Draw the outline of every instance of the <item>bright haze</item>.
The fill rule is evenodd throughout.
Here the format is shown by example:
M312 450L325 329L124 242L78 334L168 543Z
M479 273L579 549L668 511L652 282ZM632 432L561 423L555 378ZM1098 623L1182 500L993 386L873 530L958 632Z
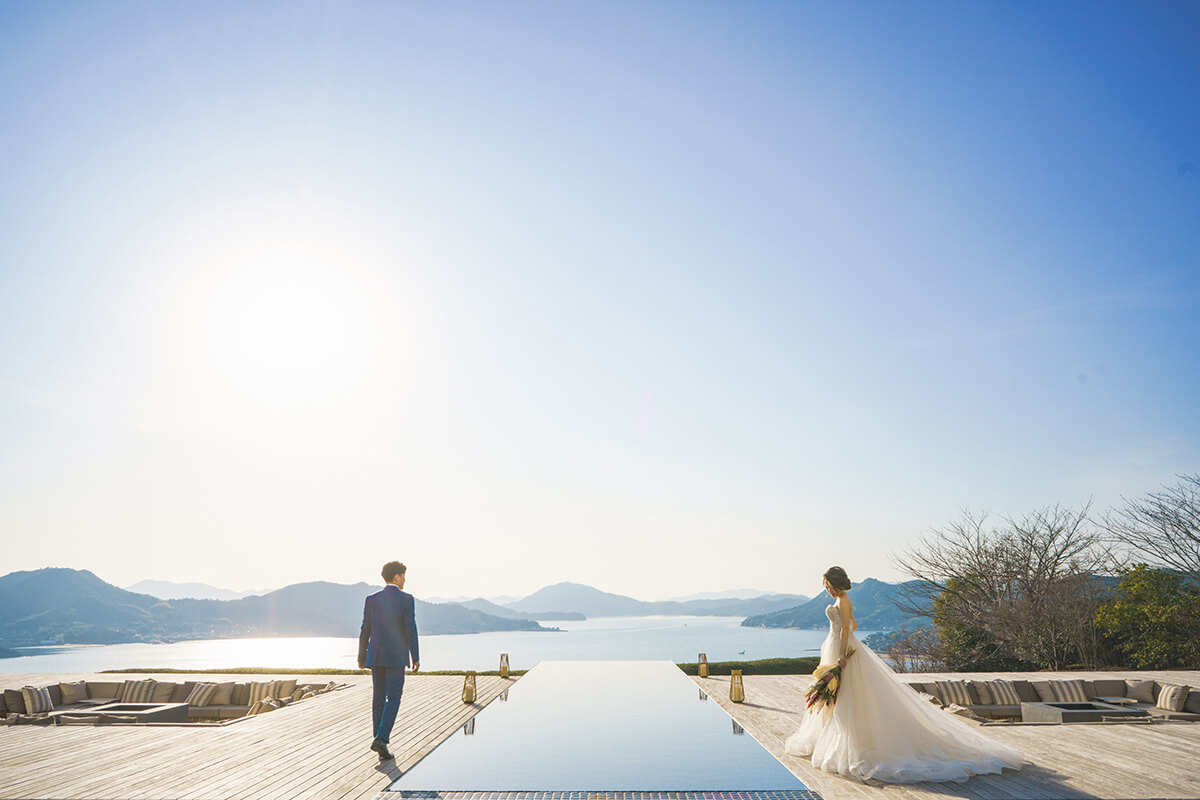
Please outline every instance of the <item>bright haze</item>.
M521 595L565 579L650 599L746 586L814 595L824 567L841 563L853 576L899 580L889 554L967 508L1017 514L1048 503L1109 505L1200 469L1200 68L1198 4L456 3L6 3L0 9L0 514L5 571L54 565L86 568L120 586L151 578L247 589L309 580L376 581L384 560L403 559L417 595Z

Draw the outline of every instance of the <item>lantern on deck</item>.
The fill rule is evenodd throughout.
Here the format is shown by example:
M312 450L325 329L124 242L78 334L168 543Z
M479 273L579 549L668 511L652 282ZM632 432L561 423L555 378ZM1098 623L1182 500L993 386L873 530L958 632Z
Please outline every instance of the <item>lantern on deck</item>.
M508 654L501 654L500 659L499 673L501 678L507 678L510 674L509 659Z
M742 674L742 670L731 670L730 695L731 702L739 703L743 702L745 698L745 694Z
M698 673L699 677L705 678L709 677L709 668L706 654L701 652L698 656Z
M468 671L465 675L462 693L462 702L468 704L473 704L476 699L476 673L472 671Z

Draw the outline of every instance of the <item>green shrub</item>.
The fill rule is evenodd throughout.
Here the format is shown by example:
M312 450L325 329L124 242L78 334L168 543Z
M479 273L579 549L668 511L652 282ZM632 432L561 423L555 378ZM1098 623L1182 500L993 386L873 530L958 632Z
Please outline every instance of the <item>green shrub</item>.
M813 672L819 663L819 657L806 657L802 658L778 658L748 661L709 662L710 675L729 675L732 669L741 669L744 675L782 675L809 674ZM693 676L698 674L698 664L693 662L676 664L685 673Z

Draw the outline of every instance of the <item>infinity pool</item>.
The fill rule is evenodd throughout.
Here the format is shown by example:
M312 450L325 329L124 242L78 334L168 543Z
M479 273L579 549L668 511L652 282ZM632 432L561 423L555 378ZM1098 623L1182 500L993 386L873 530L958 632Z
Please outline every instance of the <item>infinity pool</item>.
M461 793L520 794L551 797L563 793L629 793L650 796L663 792L698 793L708 797L816 798L812 792L736 723L672 663L651 661L541 662L498 699L388 787L411 797Z

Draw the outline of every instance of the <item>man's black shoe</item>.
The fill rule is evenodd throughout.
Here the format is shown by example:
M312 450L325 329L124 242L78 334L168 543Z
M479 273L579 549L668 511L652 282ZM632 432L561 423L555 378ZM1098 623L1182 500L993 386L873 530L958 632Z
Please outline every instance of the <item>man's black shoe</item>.
M370 746L370 749L377 752L381 761L393 760L394 756L389 751L386 744L379 739L375 739Z

